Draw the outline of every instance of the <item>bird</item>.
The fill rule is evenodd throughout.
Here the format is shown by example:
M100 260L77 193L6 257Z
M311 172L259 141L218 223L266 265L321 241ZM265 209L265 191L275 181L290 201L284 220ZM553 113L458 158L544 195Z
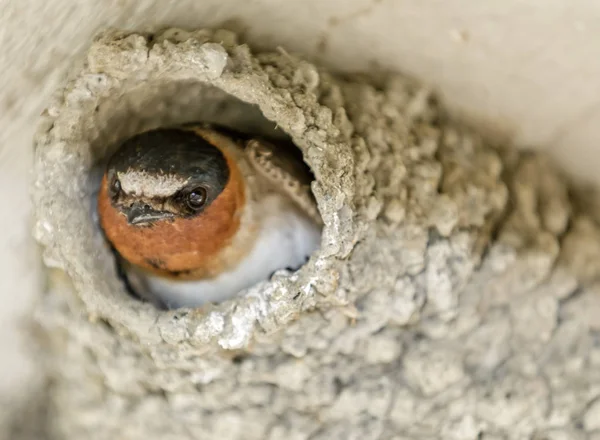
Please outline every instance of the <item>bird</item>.
M323 223L310 186L314 176L302 157L302 153L291 143L248 134L221 125L194 122L179 125L158 127L138 133L122 142L106 163L97 196L97 211L99 223L107 242L117 257L118 267L127 285L136 296L164 309L193 308L230 299L281 270L293 271L304 265L320 244Z

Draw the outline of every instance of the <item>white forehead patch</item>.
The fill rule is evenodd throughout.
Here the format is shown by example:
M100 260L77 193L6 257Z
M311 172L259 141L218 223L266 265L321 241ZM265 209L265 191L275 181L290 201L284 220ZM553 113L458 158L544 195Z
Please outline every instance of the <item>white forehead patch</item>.
M130 170L125 173L117 173L117 178L119 179L123 192L129 195L152 197L168 197L174 194L190 180L179 176L168 174L151 174L144 171L138 171Z

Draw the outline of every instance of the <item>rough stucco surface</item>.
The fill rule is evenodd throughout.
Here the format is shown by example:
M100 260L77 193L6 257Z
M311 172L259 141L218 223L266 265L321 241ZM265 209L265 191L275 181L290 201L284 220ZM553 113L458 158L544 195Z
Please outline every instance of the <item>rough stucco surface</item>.
M517 145L547 149L560 158L560 165L580 177L598 181L600 125L596 123L598 112L597 95L600 67L595 53L600 3L583 0L510 0L479 2L460 0L430 0L417 2L408 0L252 0L180 0L173 2L150 0L87 0L50 2L2 0L0 4L0 156L0 204L4 207L0 219L0 293L4 304L0 310L0 356L2 360L0 398L4 406L13 407L24 386L36 380L35 366L29 358L30 345L23 331L31 304L40 290L38 254L31 243L29 188L32 154L31 141L38 117L71 64L82 57L96 32L111 25L133 29L153 29L171 26L194 28L219 25L232 19L252 44L270 48L280 45L341 71L388 69L407 72L438 90L454 113L476 123L479 129L485 128L514 140Z
M37 138L37 238L45 245L45 263L58 268L51 272L49 289L36 314L48 339L47 365L51 372L49 428L61 438L218 438L271 439L430 438L593 438L600 425L597 325L600 302L595 279L600 259L600 231L596 222L574 201L560 176L544 158L493 148L448 119L425 88L399 77L387 78L375 86L358 78L340 79L282 52L252 54L246 46L236 46L230 33L186 35L172 31L150 42L143 36L111 34L91 47L85 68L50 105ZM314 188L325 223L322 249L296 274L279 273L271 281L250 290L245 297L209 309L159 312L128 297L116 277L112 261L92 220L93 170L114 141L137 130L163 122L188 120L219 107L232 122L249 113L214 88L254 105L298 144L317 176ZM195 95L212 104L203 109Z

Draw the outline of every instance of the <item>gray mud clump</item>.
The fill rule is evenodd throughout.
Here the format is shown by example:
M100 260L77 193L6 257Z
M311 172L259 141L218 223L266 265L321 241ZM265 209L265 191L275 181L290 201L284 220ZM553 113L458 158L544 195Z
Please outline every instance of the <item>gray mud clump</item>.
M114 31L105 32L91 45L85 65L74 74L48 107L36 138L36 236L43 246L49 284L36 316L46 335L49 376L48 430L59 439L403 439L426 438L463 439L577 439L600 428L600 349L596 333L600 328L600 228L571 201L563 180L543 158L492 148L471 132L450 121L426 89L397 75L375 85L359 78L342 79L282 51L254 53L230 32L169 30L154 36ZM325 225L320 248L296 274L281 273L233 300L197 310L161 311L128 295L116 271L114 260L95 222L93 208L98 168L120 141L144 129L200 119L292 138L316 176L312 187Z

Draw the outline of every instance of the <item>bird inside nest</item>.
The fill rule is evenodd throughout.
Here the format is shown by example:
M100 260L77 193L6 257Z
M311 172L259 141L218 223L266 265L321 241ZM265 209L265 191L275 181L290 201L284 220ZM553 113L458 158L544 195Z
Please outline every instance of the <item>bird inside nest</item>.
M261 281L266 280L276 271L282 269L294 270L300 267L319 246L322 223L310 186L312 175L296 147L246 135L219 126L196 123L173 127L164 127L144 132L127 139L109 159L102 180L98 196L98 213L101 229L117 254L121 271L135 293L163 308L197 307L208 302L219 302L230 298Z

